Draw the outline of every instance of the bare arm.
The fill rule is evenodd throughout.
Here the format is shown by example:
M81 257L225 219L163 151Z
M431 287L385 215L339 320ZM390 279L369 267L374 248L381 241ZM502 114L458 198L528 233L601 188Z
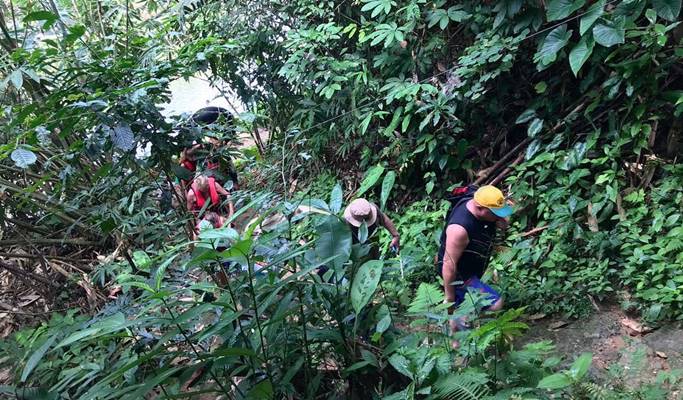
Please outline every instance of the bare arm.
M382 213L382 224L393 237L395 237L399 236L399 234L392 220L384 213Z
M215 185L216 189L220 196L221 195L226 196L228 201L228 214L227 218L231 218L234 213L234 205L231 198L230 192L223 188L220 184L216 183Z
M396 252L400 251L400 235L395 226L392 220L385 214L381 212L382 221L380 221L381 225L385 227L392 236L392 240L390 246L395 249Z
M460 225L452 224L447 226L446 234L445 253L443 259L442 275L444 283L445 298L447 302L452 303L455 301L455 288L452 284L455 282L457 274L457 263L463 253L469 242L467 231Z
M194 205L196 201L196 198L193 190L189 190L186 195L187 207L188 211L192 211L194 209Z

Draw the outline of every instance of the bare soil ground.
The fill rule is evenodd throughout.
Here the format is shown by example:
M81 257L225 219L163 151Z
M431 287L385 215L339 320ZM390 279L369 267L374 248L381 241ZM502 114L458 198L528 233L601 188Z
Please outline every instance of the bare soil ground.
M668 324L658 327L648 327L626 315L617 305L601 306L601 310L584 319L568 321L557 318L549 318L530 322L531 329L523 338L523 343L550 340L555 344L557 354L566 358L568 363L583 352L590 352L594 355L591 370L592 376L602 381L612 380L609 369L620 369L623 373L625 386L635 387L648 383L654 383L660 373L677 369L683 369L683 327L680 323ZM683 398L683 391L678 389L673 391L671 399L679 400Z

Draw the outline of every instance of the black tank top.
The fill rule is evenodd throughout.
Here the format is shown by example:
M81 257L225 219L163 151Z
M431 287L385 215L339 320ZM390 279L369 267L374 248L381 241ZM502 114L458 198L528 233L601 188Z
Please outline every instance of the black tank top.
M456 224L462 226L467 232L469 238L469 242L457 264L457 275L456 279L464 281L474 276L481 278L485 272L491 252L496 231L496 226L495 222L479 220L466 208L466 201L458 205L452 211L449 217L447 225ZM442 277L442 269L445 250L446 234L445 228L441 236L437 267L438 272Z

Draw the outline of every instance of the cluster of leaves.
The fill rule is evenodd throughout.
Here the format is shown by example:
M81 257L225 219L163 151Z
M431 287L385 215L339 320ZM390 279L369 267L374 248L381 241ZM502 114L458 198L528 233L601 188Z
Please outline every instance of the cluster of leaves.
M399 279L399 270L391 261L363 260L369 244L352 244L349 227L337 217L342 204L334 194L330 203L315 199L322 212L298 216L315 226L315 238L306 245L287 239L296 204L274 205L266 195L256 195L244 209L279 210L287 217L269 231L254 235L255 224L242 235L230 228L202 230L192 252L188 252L189 243L134 254L137 271L118 274L125 292L95 316L58 315L35 329L26 329L0 345L8 358L2 361L16 370L17 387L1 387L2 392L22 396L39 393L45 398L140 398L152 393L174 398L209 393L251 399L314 397L325 393L330 397L363 398L372 391L379 398L504 398L513 394L543 399L582 382L591 358L580 357L570 371L549 375L561 359L548 357L553 347L547 342L526 345L523 349L511 350L508 344L527 328L518 319L523 310L514 308L497 317L479 315L486 301L474 292L454 316L448 315L442 292L436 285L422 283L406 309L381 294L383 284ZM465 317L478 326L459 335L464 345L457 353L451 349L450 338L442 328L448 319ZM457 356L471 359L467 367L455 368ZM321 264L330 267L324 275L315 272ZM401 330L403 323L421 329ZM220 273L231 277L221 281Z

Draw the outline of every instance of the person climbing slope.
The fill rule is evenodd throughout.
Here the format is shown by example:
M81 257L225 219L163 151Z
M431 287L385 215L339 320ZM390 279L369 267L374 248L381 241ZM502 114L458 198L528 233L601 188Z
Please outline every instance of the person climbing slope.
M201 145L201 151L203 151L206 163L206 168L215 178L217 182L224 184L230 180L236 188L238 184L238 177L227 147L234 135L234 116L227 110L220 107L211 106L200 109L192 115L192 122L204 128L215 125L216 131L206 137L207 144Z
M437 272L442 277L446 302L454 304L451 311L463 302L468 289L482 292L491 303L486 309L494 311L501 309L503 305L502 296L480 280L485 272L491 252L497 228L506 228L508 223L507 219L512 213L512 207L506 203L505 195L497 188L489 185L478 188L472 186L456 189L453 194L453 205L446 217L446 224L441 236L439 252L437 258ZM458 330L457 321L451 319L450 326L453 331Z
M360 243L359 230L362 224L365 223L367 227L367 237L370 238L376 231L379 226L383 227L391 234L392 238L390 246L398 252L400 249L400 235L395 226L392 220L379 210L379 207L365 199L360 198L353 201L347 206L344 212L344 219L351 227L353 243Z
M221 196L226 197L228 210L227 216L228 220L234 213L234 206L231 199L230 193L226 190L212 177L208 177L201 175L195 178L186 194L187 206L188 210L196 214L198 214L205 206L209 202L205 209L220 212L222 205Z

